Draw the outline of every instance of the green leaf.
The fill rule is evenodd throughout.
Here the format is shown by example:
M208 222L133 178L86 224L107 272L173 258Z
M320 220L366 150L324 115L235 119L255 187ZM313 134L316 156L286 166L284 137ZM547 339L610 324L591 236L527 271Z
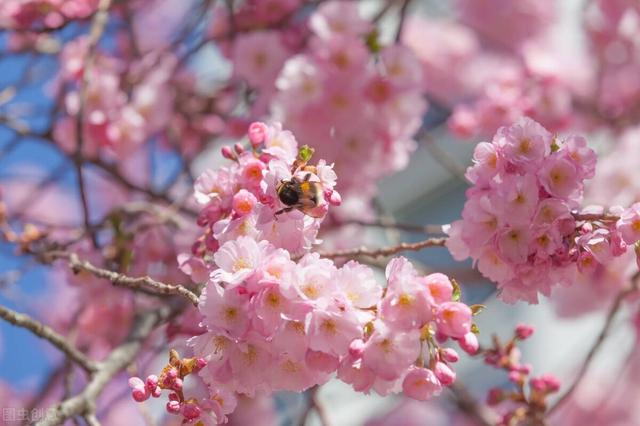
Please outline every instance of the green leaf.
M461 291L460 287L458 283L455 279L451 279L451 280L453 287L452 300L455 301L459 301L461 297Z
M369 33L366 37L365 42L371 53L376 53L380 52L382 48L382 44L380 42L379 37L379 33L377 29L375 29Z
M480 313L486 309L486 306L481 304L473 304L475 305L470 305L470 308L474 316Z
M480 331L477 325L478 324L473 323L471 326L471 332L477 335L480 334Z
M301 161L307 162L311 159L313 155L315 150L307 145L303 145L299 150L298 157Z

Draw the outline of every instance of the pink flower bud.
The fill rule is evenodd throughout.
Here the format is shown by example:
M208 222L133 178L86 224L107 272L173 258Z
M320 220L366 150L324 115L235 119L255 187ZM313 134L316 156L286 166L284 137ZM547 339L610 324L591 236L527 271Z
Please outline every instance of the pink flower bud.
M349 353L353 358L357 359L361 358L364 351L365 345L364 341L361 339L357 339L352 341L349 347Z
M544 381L547 387L548 392L557 392L560 388L560 380L551 374L546 374L542 376Z
M134 388L144 388L144 382L138 377L131 377L128 381L129 387Z
M456 373L446 364L442 362L437 362L434 368L434 372L436 376L441 383L446 386L451 385L455 381L456 377Z
M338 206L341 204L342 200L340 195L337 191L333 190L331 190L329 194L325 194L325 198L330 204L334 206Z
M498 388L493 388L488 391L487 396L487 404L491 406L496 405L503 401L504 399L504 394L502 390Z
M459 356L457 352L452 348L445 348L440 350L440 352L443 359L448 362L456 362L459 360Z
M207 360L203 358L198 358L196 361L196 366L195 366L193 371L197 373L199 371L207 365Z
M265 123L259 122L254 122L250 124L248 131L248 136L252 146L257 147L264 143L266 139L268 131L268 127Z
M245 150L243 146L239 143L236 143L234 146L234 148L235 152L239 155L243 153Z
M149 375L146 380L146 387L151 391L153 391L158 385L158 377L155 375Z
M167 378L171 380L172 380L178 377L178 371L176 368L172 368L168 370L167 374Z
M221 149L222 156L227 159L233 160L237 159L236 158L230 146L223 146Z
M516 327L515 332L515 333L518 339L524 340L531 336L534 332L534 328L531 326L524 324L520 324Z
M445 343L448 339L448 336L441 332L442 331L437 330L435 336L436 341L441 344Z
M193 420L199 417L200 417L201 411L200 407L198 405L191 403L186 403L182 405L181 413L185 418L187 420Z
M172 392L168 395L168 399L171 401L179 401L179 397L177 393L173 392Z
M532 365L530 364L520 364L522 365L518 365L514 366L514 370L526 375L530 374L532 370Z
M181 409L181 405L179 401L175 400L172 400L167 402L166 407L167 412L171 414L179 414Z
M151 390L151 396L154 396L152 397L157 398L161 396L162 390L160 387L156 387L155 389Z
M457 340L461 348L466 352L471 355L476 354L479 348L479 343L477 337L474 333L470 332L466 334L461 338Z
M179 391L182 389L183 385L183 380L179 378L175 378L177 379L174 379L172 388L177 391Z
M517 384L522 382L524 376L519 372L514 370L509 372L508 377L511 382Z
M149 394L147 390L143 388L134 388L131 393L134 400L138 402L142 402L147 400L149 398Z

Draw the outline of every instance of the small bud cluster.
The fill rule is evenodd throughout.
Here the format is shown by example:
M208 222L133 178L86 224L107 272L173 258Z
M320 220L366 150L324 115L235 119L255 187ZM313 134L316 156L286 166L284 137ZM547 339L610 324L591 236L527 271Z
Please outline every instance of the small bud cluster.
M131 377L129 381L132 397L136 402L143 402L152 397L157 398L161 396L163 390L169 391L166 407L167 412L174 415L181 415L184 421L188 423L200 418L205 411L209 420L214 419L209 424L223 423L226 414L233 410L235 406L235 396L216 390L211 390L211 399L186 398L184 394L184 379L191 374L196 374L206 366L207 361L201 358L187 358L181 359L176 350L170 350L169 362L162 370L159 377L155 375L149 375L144 382L140 377Z
M491 388L487 395L487 404L494 406L509 401L508 410L497 425L502 426L517 424L537 424L544 419L544 415L547 408L546 398L559 390L560 386L559 380L550 374L545 374L539 377L530 377L532 365L520 363L521 352L517 347L517 343L530 337L534 331L533 327L526 325L518 325L511 340L504 344L494 335L493 340L493 347L483 351L485 362L495 368L506 371L511 382L516 386L516 390L506 390L499 388ZM524 391L528 381L529 392Z

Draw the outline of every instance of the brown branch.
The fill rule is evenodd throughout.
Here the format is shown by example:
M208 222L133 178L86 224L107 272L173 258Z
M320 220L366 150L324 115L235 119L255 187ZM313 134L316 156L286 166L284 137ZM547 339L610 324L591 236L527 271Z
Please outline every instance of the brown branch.
M104 31L108 18L108 10L111 4L111 0L100 0L97 10L92 20L89 36L87 51L80 81L79 94L79 101L76 125L76 150L73 159L77 175L84 225L88 231L94 246L98 248L98 242L94 232L91 230L90 221L90 215L82 167L83 159L82 151L84 139L84 108L86 101L86 88L89 82L90 72L93 66L95 57L95 49Z
M96 364L88 358L71 344L66 338L47 326L25 314L19 313L0 305L0 317L14 325L27 329L37 336L42 338L48 341L65 354L69 358L89 373L94 373L97 369Z
M591 347L578 372L574 380L569 387L556 401L548 410L547 416L551 415L555 411L566 402L574 391L582 381L594 358L597 353L608 336L612 326L614 318L620 309L625 298L637 291L637 285L634 278L634 284L629 288L620 292L617 296L608 312L604 325L594 343Z
M400 223L384 219L379 219L371 221L359 220L353 219L355 220L347 220L339 223L339 225L356 225L368 227L375 227L395 229L410 232L416 232L438 234L443 234L442 225L435 225L431 224L427 225L419 225Z
M465 175L466 171L466 167L459 162L447 152L440 147L432 136L427 131L422 131L418 137L419 141L423 143L435 161L436 161L448 171L452 175L465 182L467 182Z
M446 237L439 238L431 238L413 243L402 243L393 246L375 249L372 249L364 247L353 249L329 252L321 252L319 253L321 257L330 258L349 257L366 256L373 257L390 256L405 251L418 251L428 247L441 247L445 245Z
M168 306L164 306L156 310L148 311L138 316L126 341L110 353L105 360L99 363L97 371L82 392L74 396L47 410L45 418L35 424L39 426L53 426L63 424L66 420L76 416L84 416L96 424L95 411L97 399L105 387L115 375L132 362L142 347L144 342L157 326L164 323L173 315L179 312L179 308L172 308Z
M480 424L484 426L493 426L497 423L498 419L494 412L478 402L461 383L455 383L449 387L449 388L459 409L465 413L466 415L475 420Z
M321 386L317 385L308 391L308 403L300 419L299 426L304 426L306 423L311 413L315 411L319 418L320 424L323 426L330 426L330 424L326 411L323 406L320 402L318 396L318 392Z
M154 294L163 295L178 295L183 297L190 301L193 305L197 306L199 301L198 295L184 286L179 284L168 284L155 280L148 276L138 277L130 277L126 275L109 270L100 268L85 260L81 260L75 253L57 252L52 252L47 254L53 259L66 259L74 272L85 271L99 278L103 278L109 280L115 285L137 290L150 291Z

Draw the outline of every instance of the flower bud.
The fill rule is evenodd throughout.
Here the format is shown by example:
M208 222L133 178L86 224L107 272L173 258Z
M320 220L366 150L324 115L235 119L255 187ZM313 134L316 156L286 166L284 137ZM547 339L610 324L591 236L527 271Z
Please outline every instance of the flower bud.
M477 337L473 332L469 332L459 339L458 340L460 347L466 352L471 355L477 354L479 347L479 343Z
M183 385L183 380L179 378L175 378L177 379L174 379L172 388L177 391L179 391L182 389Z
M243 146L239 143L236 143L234 146L234 148L235 152L239 155L243 153L245 150Z
M440 353L443 359L448 362L456 362L459 360L459 356L457 352L452 348L443 348L445 349L441 349Z
M520 324L515 328L515 333L518 339L522 340L526 339L532 335L534 331L534 327L524 324Z
M264 143L266 139L268 130L268 126L264 123L260 122L255 122L250 124L248 131L248 136L251 143L253 147L257 147Z
M493 388L488 391L486 400L488 405L493 406L498 404L504 400L504 395L503 391L499 388Z
M171 400L167 402L166 407L167 412L171 414L179 414L181 409L181 405L179 401L175 400Z
M151 391L153 391L158 385L158 377L155 375L149 375L146 380L146 387Z
M349 347L349 353L353 358L357 359L361 358L364 351L365 345L364 341L361 339L357 339L352 341Z
M227 159L233 160L237 159L236 158L230 146L223 146L221 149L222 156Z
M186 403L182 405L181 413L185 418L187 420L193 420L199 417L200 417L201 411L200 407L195 404L191 403Z
M456 380L456 375L454 371L446 364L442 362L437 362L434 368L434 372L436 376L441 383L446 386L450 385Z
M194 373L196 373L206 366L207 364L207 360L203 358L198 358L196 361L196 365L194 368Z

